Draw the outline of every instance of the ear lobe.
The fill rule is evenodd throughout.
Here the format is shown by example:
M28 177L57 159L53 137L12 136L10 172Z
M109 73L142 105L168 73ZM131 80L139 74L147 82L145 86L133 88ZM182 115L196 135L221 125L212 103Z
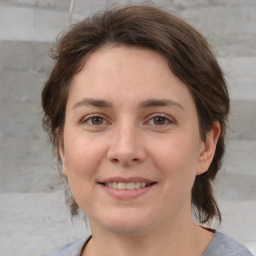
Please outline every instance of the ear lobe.
M63 143L60 143L59 146L59 152L61 159L62 163L63 173L66 174L66 170L65 159L64 147Z
M221 128L220 129L220 125L218 121L216 121L213 126L211 130L207 133L206 138L202 145L202 149L201 149L198 162L198 166L196 174L199 175L207 171L212 161L215 154L216 147L218 140Z
M62 164L64 161L64 148L62 143L60 143L59 146L59 153L61 158Z

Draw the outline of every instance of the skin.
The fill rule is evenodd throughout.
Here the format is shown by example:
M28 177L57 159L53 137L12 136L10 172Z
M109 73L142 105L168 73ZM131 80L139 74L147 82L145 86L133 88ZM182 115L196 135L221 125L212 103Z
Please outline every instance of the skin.
M63 170L68 179L72 193L79 206L89 217L93 236L83 251L83 255L147 255L201 255L211 241L213 234L194 223L191 214L191 191L195 177L207 171L213 157L220 129L217 122L207 136L206 141L202 141L199 132L197 111L192 97L188 89L169 69L167 60L158 53L145 49L121 46L109 46L100 49L93 53L87 60L82 70L73 77L67 104L63 140L60 150L64 166ZM107 193L99 182L112 177L120 177L125 178L138 177L156 182L145 193L134 198L117 198Z

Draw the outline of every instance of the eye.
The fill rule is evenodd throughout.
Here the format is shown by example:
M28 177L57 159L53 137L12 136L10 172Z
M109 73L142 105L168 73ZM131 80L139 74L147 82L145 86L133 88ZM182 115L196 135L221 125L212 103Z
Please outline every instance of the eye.
M159 116L161 117L154 117L152 120L155 125L163 125L167 123L169 121L164 117Z
M101 117L97 116L93 117L91 117L88 121L93 125L102 125L103 124L105 120Z
M151 118L148 120L148 124L156 126L163 126L173 123L173 121L169 118L164 115L162 116L163 115L158 115L156 116L155 116Z
M84 124L86 124L92 126L101 126L107 124L107 122L103 117L96 115L94 116L89 116L84 119L83 119L81 123Z

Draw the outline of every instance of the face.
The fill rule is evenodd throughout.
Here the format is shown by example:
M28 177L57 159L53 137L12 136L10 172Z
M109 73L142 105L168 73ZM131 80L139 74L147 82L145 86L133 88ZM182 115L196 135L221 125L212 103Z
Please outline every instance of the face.
M60 147L64 168L64 172L68 179L72 193L79 206L88 216L93 230L99 230L113 232L132 234L151 231L165 225L171 225L180 219L191 218L191 190L195 177L208 169L214 150L216 136L209 136L204 143L200 138L196 108L189 90L169 69L167 60L157 53L149 50L129 47L106 47L98 50L90 56L82 70L74 76L67 104L64 131L64 145Z

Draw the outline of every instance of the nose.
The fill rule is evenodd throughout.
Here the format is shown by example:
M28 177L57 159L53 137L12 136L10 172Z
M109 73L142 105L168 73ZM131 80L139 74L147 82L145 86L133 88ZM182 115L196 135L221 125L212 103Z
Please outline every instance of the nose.
M139 133L136 128L136 127L127 126L123 125L124 126L118 127L113 132L110 144L107 155L108 160L112 162L113 163L120 163L121 165L128 166L138 163L140 163L144 161L146 157L145 149L144 149L142 136Z

